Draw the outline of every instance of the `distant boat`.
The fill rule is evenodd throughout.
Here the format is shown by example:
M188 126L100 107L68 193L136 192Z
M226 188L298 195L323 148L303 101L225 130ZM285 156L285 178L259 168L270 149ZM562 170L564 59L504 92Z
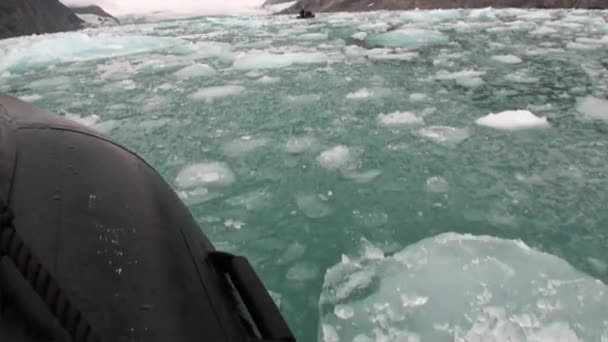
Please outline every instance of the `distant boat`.
M300 12L299 17L298 15L297 19L308 19L315 18L315 14L310 11L306 11L302 9Z

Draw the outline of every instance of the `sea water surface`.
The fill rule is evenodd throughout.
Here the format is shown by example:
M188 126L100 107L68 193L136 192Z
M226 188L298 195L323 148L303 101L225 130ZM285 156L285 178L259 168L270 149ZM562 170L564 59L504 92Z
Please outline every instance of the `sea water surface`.
M321 14L315 20L303 21L285 16L214 17L131 25L0 41L0 90L96 129L144 157L173 186L218 249L248 256L300 341L608 341L608 100L608 11L485 9Z

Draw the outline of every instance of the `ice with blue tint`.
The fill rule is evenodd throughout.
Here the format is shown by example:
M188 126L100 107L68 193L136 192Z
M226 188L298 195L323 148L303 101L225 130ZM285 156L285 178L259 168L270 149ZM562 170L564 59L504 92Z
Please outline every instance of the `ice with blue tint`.
M530 248L522 242L491 237L446 233L417 242L389 256L367 241L363 240L360 255L355 257L342 256L342 261L326 270L320 302L320 317L319 341L521 341L538 342L561 341L602 341L608 338L608 321L605 314L608 303L608 286L577 270L562 259Z
M146 53L175 47L187 44L180 39L169 37L157 37L137 35L120 35L109 33L94 35L81 32L72 32L70 33L36 36L17 39L9 48L0 47L0 54L2 58L0 62L0 71L7 70L13 72L22 72L32 68L43 67L54 63L84 61Z
M440 32L435 30L416 28L402 28L397 30L391 31L385 33L369 35L365 40L366 43L375 46L399 48L408 48L413 49L430 46L447 44L449 41L448 37Z

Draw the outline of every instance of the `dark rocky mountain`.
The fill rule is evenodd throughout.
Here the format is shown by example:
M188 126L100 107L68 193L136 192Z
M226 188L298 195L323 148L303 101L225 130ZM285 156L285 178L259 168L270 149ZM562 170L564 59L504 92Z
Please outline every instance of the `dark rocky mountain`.
M433 9L468 8L482 8L486 7L503 8L507 7L526 8L575 8L604 9L608 9L608 0L301 0L280 13L297 13L302 7L315 12L363 11L379 10ZM268 0L274 2L283 0Z
M57 0L0 0L0 39L17 36L67 31L80 29L83 25L83 21L71 10Z

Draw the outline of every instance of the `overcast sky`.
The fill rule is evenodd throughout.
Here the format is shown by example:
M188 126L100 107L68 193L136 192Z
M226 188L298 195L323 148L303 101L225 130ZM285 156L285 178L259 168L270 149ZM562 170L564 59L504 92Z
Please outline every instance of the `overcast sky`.
M219 14L240 13L253 11L262 4L265 0L59 0L66 5L84 5L97 4L113 15L138 14L145 14L150 12L161 11L171 12L183 14Z

